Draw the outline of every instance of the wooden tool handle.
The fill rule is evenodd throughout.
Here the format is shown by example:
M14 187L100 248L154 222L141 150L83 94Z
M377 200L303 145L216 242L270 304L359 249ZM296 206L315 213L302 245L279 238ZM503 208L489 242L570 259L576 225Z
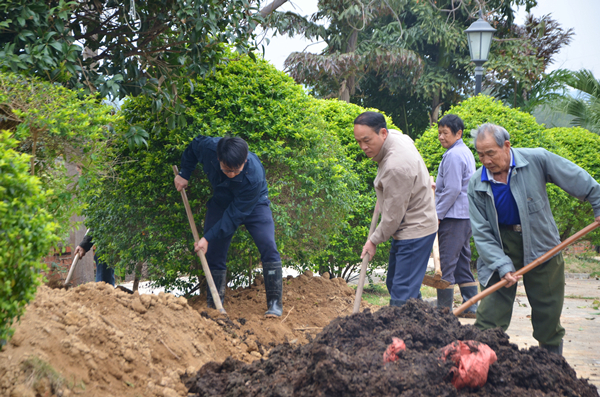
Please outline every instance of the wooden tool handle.
M594 230L600 226L600 222L594 222L576 233L524 267L514 273L515 276L523 275L551 258L560 251L564 249L582 237ZM469 307L480 300L503 287L508 283L505 279L503 279L492 286L487 288L464 303L453 311L454 316L460 314Z
M366 253L362 261L361 266L361 270L357 286L357 290L356 292L353 313L358 313L360 309L360 304L362 299L362 295L364 286L364 282L366 277L366 272L370 259L369 253ZM379 204L377 201L376 204L371 223L369 233L369 238L374 232L376 228L379 215Z
M75 256L70 269L69 270L67 277L64 283L64 284L66 287L71 280L71 279L74 273L74 270L80 258L80 256L78 252ZM86 234L85 232L84 237L89 233L90 229L89 228L86 230Z
M435 239L433 245L433 258L434 264L435 274L441 278L442 276L440 260L439 245L438 235L436 232ZM435 207L435 188L433 187L434 181L435 183L433 176L430 176L430 181L432 188L433 193L434 209Z
M69 283L73 275L74 271L75 268L80 258L80 254L78 253L77 253L74 258L74 259L70 268L66 279L64 283L65 287Z
M201 261L203 270L205 274L211 295L212 295L216 309L223 313L226 313L223 307L216 287L204 254L200 249L197 253ZM199 236L185 190L184 188L180 191L186 212L195 242L200 240ZM173 169L175 176L179 175L177 166L173 164Z

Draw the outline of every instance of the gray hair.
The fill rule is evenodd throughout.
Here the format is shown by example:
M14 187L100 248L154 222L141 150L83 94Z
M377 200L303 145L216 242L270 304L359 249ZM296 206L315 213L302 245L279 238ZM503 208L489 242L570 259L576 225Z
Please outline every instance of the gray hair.
M510 135L505 128L491 123L486 123L481 125L476 129L471 131L471 136L473 139L473 143L476 148L476 143L480 136L484 137L492 134L496 142L499 147L503 147L505 141L510 141Z

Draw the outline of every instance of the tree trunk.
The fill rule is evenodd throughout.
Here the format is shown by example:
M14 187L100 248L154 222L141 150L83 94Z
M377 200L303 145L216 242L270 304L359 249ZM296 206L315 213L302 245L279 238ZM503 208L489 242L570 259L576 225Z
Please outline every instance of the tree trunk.
M355 91L355 86L356 78L353 74L346 79L342 83L339 93L339 99L346 102L350 103L350 97ZM354 29L353 30L348 41L348 45L345 53L352 53L356 50L357 46L358 30Z
M434 93L432 101L432 111L430 114L430 126L434 124L438 121L439 113L440 108L442 104L442 102L440 102L440 93L439 89Z
M252 273L253 267L252 263L252 259L251 255L249 259L248 274L248 283L249 287L251 285L253 280L252 279Z
M140 280L141 279L142 271L143 266L144 262L138 262L136 265L135 269L135 273L133 285L132 289L134 292L139 290L138 289Z

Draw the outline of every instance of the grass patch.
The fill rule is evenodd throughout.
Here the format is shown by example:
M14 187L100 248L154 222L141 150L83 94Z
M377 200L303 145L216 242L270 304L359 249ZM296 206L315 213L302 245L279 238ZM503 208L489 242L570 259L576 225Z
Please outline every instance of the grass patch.
M589 273L592 277L596 277L600 276L600 260L595 259L596 257L600 257L600 255L594 251L590 250L583 253L576 254L563 252L565 263L565 273Z
M429 286L423 285L421 287L421 294L423 299L430 298L437 298L437 289Z
M565 295L565 298L573 299L586 300L594 300L594 302L598 302L598 297L585 296L581 295Z
M381 283L377 284L365 284L363 291L362 299L373 305L380 306L385 306L389 305L390 297L385 284ZM352 288L356 290L357 286L355 285L351 285Z
M42 383L46 383L51 388L52 393L56 393L63 388L65 380L50 364L35 356L27 359L21 364L26 375L26 379L25 383L29 388L38 389Z
M376 284L365 284L363 291L362 299L373 305L380 306L385 306L389 305L390 298L390 294L388 293L386 285L383 283L378 283ZM437 293L435 288L423 285L422 284L421 289L422 299L437 297ZM350 285L355 291L358 286L355 285Z

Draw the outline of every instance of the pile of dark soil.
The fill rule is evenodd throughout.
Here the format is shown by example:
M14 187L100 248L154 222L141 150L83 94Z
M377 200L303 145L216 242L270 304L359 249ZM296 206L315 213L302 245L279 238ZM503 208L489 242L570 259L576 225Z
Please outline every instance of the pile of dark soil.
M516 345L509 343L509 337L500 329L481 331L469 325L461 325L456 317L447 310L440 311L419 300L411 300L401 308L387 307L373 313L369 311L333 320L312 342L302 346L280 345L271 351L268 358L247 364L230 357L222 363L212 362L206 364L194 375L183 379L192 396L355 396L453 396L471 394L482 396L598 396L597 388L584 379L577 379L575 372L563 358L536 347L520 351ZM487 382L482 388L457 390L451 383L450 364L439 360L439 349L456 340L475 340L487 344L496 352L498 359L490 368ZM392 341L392 336L405 340L407 350L399 354L400 360L384 365L382 358L384 351Z

